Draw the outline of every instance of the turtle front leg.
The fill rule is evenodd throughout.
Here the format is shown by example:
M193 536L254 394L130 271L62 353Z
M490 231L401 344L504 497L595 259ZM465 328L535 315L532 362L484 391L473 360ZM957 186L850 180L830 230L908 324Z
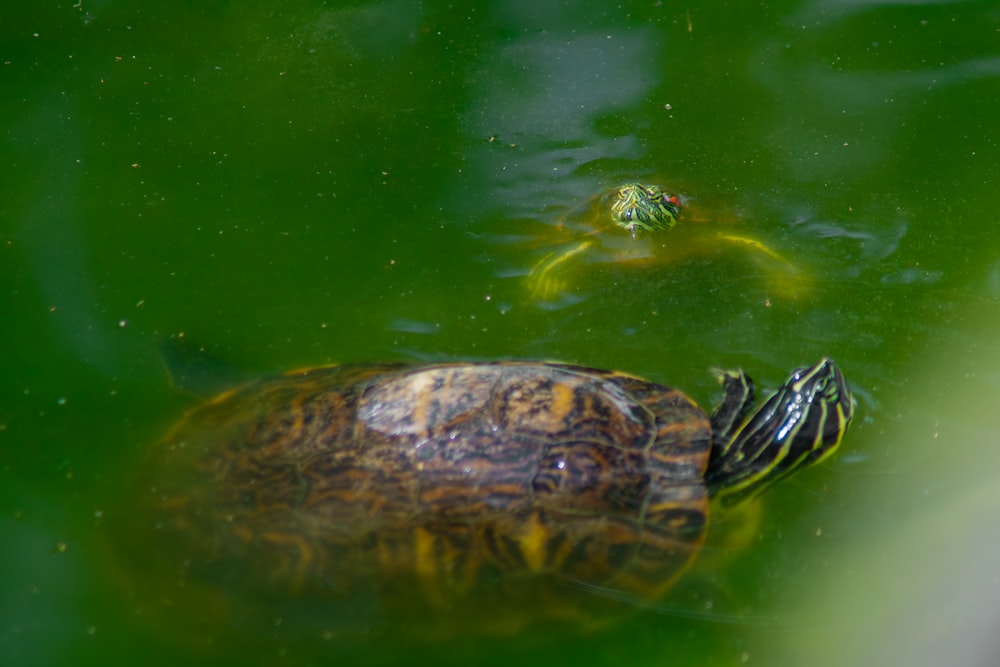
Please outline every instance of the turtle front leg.
M792 266L789 262L776 252L761 242L751 238L727 234L725 233L719 233L718 238L724 241L742 246L746 249L760 253L775 261L785 265Z
M564 251L555 251L546 255L537 263L533 266L527 278L528 286L533 298L541 300L551 300L567 289L569 281L567 272L577 258L593 245L593 241L585 240Z
M769 282L776 295L787 298L792 298L800 296L809 289L811 280L809 276L804 271L777 252L762 242L752 238L719 232L717 236L719 241L738 247L755 260L769 275Z

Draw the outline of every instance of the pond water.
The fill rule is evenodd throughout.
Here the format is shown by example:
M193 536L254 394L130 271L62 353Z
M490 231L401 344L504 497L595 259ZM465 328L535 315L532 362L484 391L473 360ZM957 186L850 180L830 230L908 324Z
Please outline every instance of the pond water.
M996 665L998 498L996 406L1000 393L1000 122L1000 5L975 1L647 2L386 2L148 3L124 0L25 3L0 19L0 83L3 93L0 261L3 381L0 385L0 662L13 665L94 664L383 664L437 661L554 664L879 664L903 654L908 664ZM707 549L695 571L664 601L603 632L490 642L413 642L396 637L308 641L279 624L213 648L187 643L128 598L129 574L116 567L106 526L123 504L122 490L143 453L196 400L173 385L164 364L164 343L187 340L244 377L333 362L550 358L625 371L681 387L706 406L719 396L711 368L743 366L763 387L776 387L791 369L831 355L843 369L858 401L855 421L837 457L772 489L746 547ZM704 247L679 259L654 249L647 261L617 262L613 251L587 253L568 266L562 291L546 299L530 290L529 272L549 253L573 247L564 223L596 193L630 180L662 184L688 203L677 228L647 243L689 243L694 230L718 230L762 243L794 265L795 273L779 274L737 247Z

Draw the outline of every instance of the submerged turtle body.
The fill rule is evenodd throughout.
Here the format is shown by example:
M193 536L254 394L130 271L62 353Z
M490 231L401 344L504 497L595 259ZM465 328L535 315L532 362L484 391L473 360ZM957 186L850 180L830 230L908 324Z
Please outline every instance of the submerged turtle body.
M681 196L669 193L659 185L627 182L597 195L565 216L562 228L571 230L573 235L568 244L544 256L531 270L528 277L528 285L533 295L542 300L552 299L571 287L571 269L579 265L586 256L590 262L613 264L667 264L697 255L709 254L725 247L737 249L760 264L770 276L771 288L783 295L794 295L801 290L803 277L800 271L775 251L759 240L718 230L703 234L688 235L683 238L661 238L660 234L674 227L680 219L682 208Z
M711 418L681 391L621 373L558 364L518 362L324 367L293 372L226 392L192 411L153 451L134 500L133 556L156 576L183 588L221 591L241 598L234 606L300 599L333 607L341 603L410 621L437 618L488 632L542 618L578 621L581 588L609 589L636 601L658 599L695 556L705 536L712 495L734 502L756 494L770 482L829 455L837 447L852 415L852 401L841 373L831 361L797 372L752 416L753 386L741 371L722 374L725 398Z

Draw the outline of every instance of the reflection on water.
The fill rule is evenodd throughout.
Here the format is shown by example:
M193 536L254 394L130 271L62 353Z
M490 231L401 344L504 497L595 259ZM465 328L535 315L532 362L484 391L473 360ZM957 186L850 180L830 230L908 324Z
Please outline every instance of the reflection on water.
M661 61L665 37L648 26L620 26L588 21L567 8L563 28L541 30L544 26L533 13L498 12L497 19L521 35L515 40L495 40L484 47L469 69L476 74L468 106L462 113L462 130L469 143L470 158L467 177L477 184L473 189L455 191L459 198L450 205L480 217L499 209L508 218L531 217L554 206L573 207L609 184L600 181L601 172L585 180L569 180L565 177L594 162L635 166L649 153L629 121L620 128L602 129L602 118L625 118L626 110L639 108L668 73L656 65Z

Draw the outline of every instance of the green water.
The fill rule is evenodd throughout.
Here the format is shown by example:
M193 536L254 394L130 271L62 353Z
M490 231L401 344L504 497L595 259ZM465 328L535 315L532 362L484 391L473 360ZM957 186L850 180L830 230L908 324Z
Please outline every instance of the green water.
M386 2L154 3L32 2L0 11L0 336L0 663L15 665L428 663L478 659L544 665L693 664L884 664L885 655L907 655L909 664L935 664L922 642L974 664L995 664L998 651L989 634L995 573L963 562L963 543L980 554L996 552L996 400L1000 390L1000 219L1000 7L990 2L866 2L448 3ZM656 612L645 613L602 635L504 641L497 646L419 645L380 636L358 646L300 644L278 629L253 647L193 648L134 612L104 539L133 463L193 400L170 385L162 364L162 343L182 335L248 375L335 361L544 358L617 368L683 387L704 404L716 397L710 367L744 366L764 386L775 386L790 369L829 354L842 366L858 397L857 418L838 458L773 490L754 542L737 555L716 554ZM678 263L637 267L582 261L566 294L548 302L532 298L525 276L549 250L560 217L602 189L628 178L665 184L729 228L767 243L809 277L795 290L736 252L709 253Z

